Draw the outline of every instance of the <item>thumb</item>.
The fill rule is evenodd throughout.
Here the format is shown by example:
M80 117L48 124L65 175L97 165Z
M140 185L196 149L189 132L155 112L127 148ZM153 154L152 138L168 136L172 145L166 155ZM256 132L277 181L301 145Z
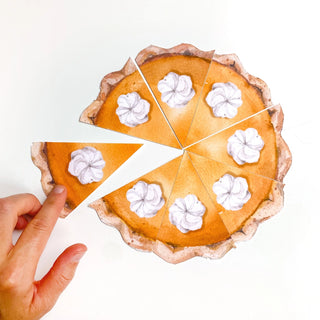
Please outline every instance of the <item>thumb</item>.
M36 286L35 295L33 300L34 308L44 310L50 310L54 305L62 292L66 288L73 278L77 267L81 259L87 250L86 246L82 244L76 244L69 247L59 256L50 270L42 279L35 284Z

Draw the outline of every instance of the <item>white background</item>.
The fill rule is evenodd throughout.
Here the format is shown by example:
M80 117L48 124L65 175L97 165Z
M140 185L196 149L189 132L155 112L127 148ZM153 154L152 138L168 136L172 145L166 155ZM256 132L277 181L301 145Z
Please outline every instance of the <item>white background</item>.
M77 122L80 113L97 96L100 81L106 73L120 69L130 55L134 57L142 49L151 44L168 47L184 42L191 43L204 50L216 49L217 53L237 53L247 70L266 81L271 90L274 103L281 103L285 114L283 136L293 152L293 164L285 180L285 207L279 214L262 225L252 240L242 243L220 260L193 259L178 265L169 265L153 254L135 251L125 244L116 230L101 223L93 210L86 205L118 187L123 183L174 157L178 152L149 143L67 218L58 222L39 265L37 279L45 274L59 253L70 244L83 241L89 250L81 262L75 278L53 309L44 319L48 320L73 319L203 319L319 319L319 207L318 137L319 95L319 16L315 1L188 1L163 0L159 1L72 1L0 0L0 196L21 192L32 192L44 201L39 170L33 166L30 157L30 146L33 141L135 142L139 140Z

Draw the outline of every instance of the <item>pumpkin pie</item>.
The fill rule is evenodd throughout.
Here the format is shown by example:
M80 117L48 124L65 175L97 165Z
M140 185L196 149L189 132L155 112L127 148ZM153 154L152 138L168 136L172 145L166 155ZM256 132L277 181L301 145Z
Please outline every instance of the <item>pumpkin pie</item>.
M41 170L41 181L43 189L46 195L53 189L55 185L64 185L67 189L67 200L63 211L60 217L65 217L93 192L99 186L143 145L139 144L97 143L71 143L49 142L33 143L31 151L33 163Z
M283 179L291 164L291 154L281 135L283 116L281 107L272 105L269 89L263 81L247 73L235 55L218 55L211 51L203 52L188 44L183 44L170 49L165 49L152 46L140 51L136 60L145 81L163 116L168 122L184 152L183 156L122 187L92 204L102 221L117 228L127 244L136 248L153 252L169 262L177 263L195 256L218 258L234 247L236 241L248 239L254 234L259 224L279 211L283 203Z
M219 258L235 246L235 242L251 238L260 223L277 213L283 205L283 180L291 164L291 154L281 135L283 116L281 107L272 105L269 89L263 81L247 73L236 55L218 55L213 51L202 51L189 44L184 44L168 49L152 46L140 51L135 62L130 58L122 70L106 75L101 83L99 96L81 115L81 121L183 150L183 155L130 182L91 204L98 214L102 222L117 228L128 245L141 250L151 251L172 264L197 256ZM42 180L44 189L48 192L56 182L67 185L70 197L65 208L69 211L77 205L120 165L138 149L141 145L113 145L112 151L108 150L110 145L41 143L33 146L34 163L43 171Z

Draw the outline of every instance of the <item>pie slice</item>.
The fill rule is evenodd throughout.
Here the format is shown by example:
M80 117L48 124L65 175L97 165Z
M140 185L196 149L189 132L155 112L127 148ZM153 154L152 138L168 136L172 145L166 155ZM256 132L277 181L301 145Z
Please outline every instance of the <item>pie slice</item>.
M259 113L254 116L218 133L211 136L187 148L187 150L217 161L231 165L256 174L281 181L284 174L279 172L279 168L290 166L289 158L290 154L282 138L279 126L282 127L283 114L280 106L270 108Z
M80 118L80 121L140 138L173 147L179 148L180 145L175 135L154 99L133 61L129 59L123 68L119 71L110 73L103 78L100 87L100 92L96 100L90 106L85 109Z
M46 195L53 189L55 185L64 185L67 189L68 194L66 203L63 211L60 217L65 217L93 192L99 186L117 169L137 151L142 146L141 144L95 143L70 143L48 142L33 143L31 151L33 163L41 170L41 179L42 187Z
M187 146L192 144L198 141L248 117L268 107L272 106L269 89L263 81L247 73L244 69L236 55L219 55L215 53L201 95L199 104L194 116L185 144Z
M220 213L220 216L231 235L234 240L243 240L251 238L255 232L260 222L264 221L279 212L283 204L283 184L274 180L257 175L249 173L245 170L224 164L195 154L190 152L189 155L194 166Z
M171 191L175 181L178 170L180 166L182 155L171 161L116 190L89 205L95 209L101 221L108 225L112 225L118 229L122 237L127 244L137 249L148 251L157 251L157 246L156 237L158 233Z
M185 151L181 164L170 198L168 200L167 206L157 238L159 244L156 253L168 262L175 263L181 262L195 256L201 256L213 258L219 258L233 247L233 242L230 238L230 234L220 216L220 209L214 204L200 178L193 166L187 153Z
M185 140L194 115L209 68L214 51L204 52L189 44L181 44L169 49L154 46L150 46L143 50L137 55L136 60L147 82L170 124L182 145Z

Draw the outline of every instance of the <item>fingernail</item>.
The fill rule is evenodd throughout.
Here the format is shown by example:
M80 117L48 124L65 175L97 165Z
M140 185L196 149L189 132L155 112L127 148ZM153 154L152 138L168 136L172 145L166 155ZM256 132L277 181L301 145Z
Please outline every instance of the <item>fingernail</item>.
M84 255L86 252L87 251L83 251L76 253L72 258L72 262L78 263Z
M64 192L65 191L65 187L61 185L56 185L54 188L53 192L56 194L60 194Z

